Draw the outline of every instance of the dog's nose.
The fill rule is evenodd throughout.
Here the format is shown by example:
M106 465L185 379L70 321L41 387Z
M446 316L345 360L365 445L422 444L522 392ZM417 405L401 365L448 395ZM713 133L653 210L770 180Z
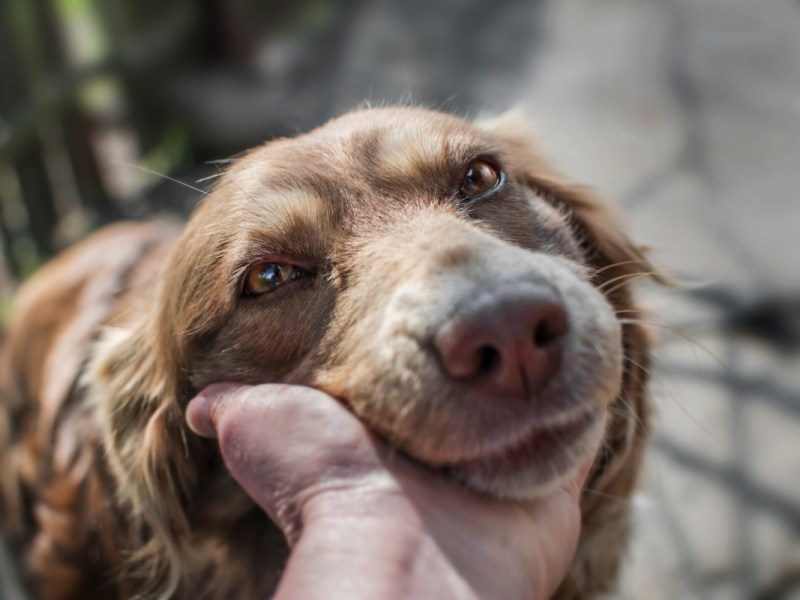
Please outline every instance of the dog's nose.
M480 388L483 395L491 397L529 397L544 387L557 371L561 360L563 341L568 328L567 314L561 304L552 298L522 296L500 297L460 311L435 334L433 342L444 372L451 378Z

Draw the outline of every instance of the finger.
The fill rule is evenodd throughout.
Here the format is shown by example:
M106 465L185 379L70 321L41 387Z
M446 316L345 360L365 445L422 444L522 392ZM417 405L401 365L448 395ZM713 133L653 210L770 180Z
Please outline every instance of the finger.
M323 392L312 388L279 384L266 384L255 386L231 384L215 384L204 389L187 407L187 424L199 435L216 438L229 471L242 485L260 485L260 481L283 481L287 489L306 488L316 482L354 481L380 468L382 447L365 428L363 424L337 401Z
M590 454L571 480L567 482L566 488L574 497L579 498L593 468L598 455L602 446L602 437L596 449Z
M377 481L386 485L386 479L380 477L382 450L360 421L331 396L312 388L279 384L245 386L225 384L210 386L202 391L187 407L187 421L197 434L216 438L224 461L230 474L271 517L290 539L297 529L303 509L315 498L341 496L339 492L364 488L366 484Z
M207 386L194 398L189 403L186 410L186 420L189 427L193 432L201 436L212 438L217 437L217 429L220 411L220 406L224 405L224 400L243 388L248 387L242 384L228 383L219 383Z
M581 467L577 475L570 484L569 489L570 493L577 498L580 496L584 486L594 465L595 456L593 454Z
M579 500L580 498L584 487L594 466L596 458L596 454L592 454L580 467L574 476L567 480L564 487L570 495Z

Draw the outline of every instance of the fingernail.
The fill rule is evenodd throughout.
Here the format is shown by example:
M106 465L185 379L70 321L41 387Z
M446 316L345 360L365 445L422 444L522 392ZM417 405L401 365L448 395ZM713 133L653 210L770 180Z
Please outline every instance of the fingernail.
M216 437L215 419L219 404L225 397L229 397L238 390L246 386L238 383L223 382L208 385L202 390L189 403L186 410L186 421L190 429L198 435L206 437Z
M198 435L205 437L216 437L216 431L210 415L210 411L213 403L204 390L189 402L186 411L186 421L190 429Z
M594 461L589 461L583 468L580 474L578 481L578 491L580 492L583 488L587 481L594 465Z

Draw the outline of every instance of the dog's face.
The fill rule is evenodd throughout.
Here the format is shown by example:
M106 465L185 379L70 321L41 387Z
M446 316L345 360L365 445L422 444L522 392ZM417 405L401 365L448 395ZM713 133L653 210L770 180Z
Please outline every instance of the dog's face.
M577 469L603 433L606 409L620 391L624 339L612 303L598 289L597 269L608 265L615 276L641 258L603 214L589 225L583 217L599 208L555 180L504 126L476 126L451 116L419 109L374 109L352 113L298 138L275 141L247 153L222 176L217 186L194 215L165 274L160 318L165 360L174 360L186 379L177 383L184 397L214 381L284 381L316 386L341 399L372 428L421 461L446 470L471 487L502 497L523 498L540 494Z

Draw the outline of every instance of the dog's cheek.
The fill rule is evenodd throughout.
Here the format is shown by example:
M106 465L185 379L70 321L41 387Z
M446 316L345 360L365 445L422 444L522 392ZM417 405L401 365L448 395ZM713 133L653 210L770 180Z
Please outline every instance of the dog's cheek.
M235 381L246 383L264 383L290 381L294 383L308 383L308 375L314 368L309 359L319 346L331 318L334 294L324 287L293 290L275 302L269 302L270 298L250 300L243 304L220 329L195 341L191 371L192 386L198 390L212 382Z
M419 341L428 337L431 320L435 322L429 306L427 309L417 293L406 293L405 277L379 277L375 279L363 278L339 297L336 314L319 349L312 385L344 401L352 411L380 433L394 440L410 437L404 430L416 410L426 401L437 403L441 394L441 378L437 364L421 346ZM447 406L441 405L430 411L434 418L445 416ZM434 289L426 285L424 274L418 273L415 288Z
M569 339L570 346L565 355L571 358L565 362L563 378L568 384L571 394L577 398L590 398L597 409L605 409L619 392L621 386L623 354L621 329L614 316L612 308L601 294L592 287L576 278L571 278L571 285L565 286L565 301L572 318L573 328L581 333Z
M515 246L528 250L565 258L578 262L583 261L583 254L569 224L566 216L536 194L534 190L523 184L518 184L507 192L503 197L490 202L480 203L470 213L477 226L495 237Z

